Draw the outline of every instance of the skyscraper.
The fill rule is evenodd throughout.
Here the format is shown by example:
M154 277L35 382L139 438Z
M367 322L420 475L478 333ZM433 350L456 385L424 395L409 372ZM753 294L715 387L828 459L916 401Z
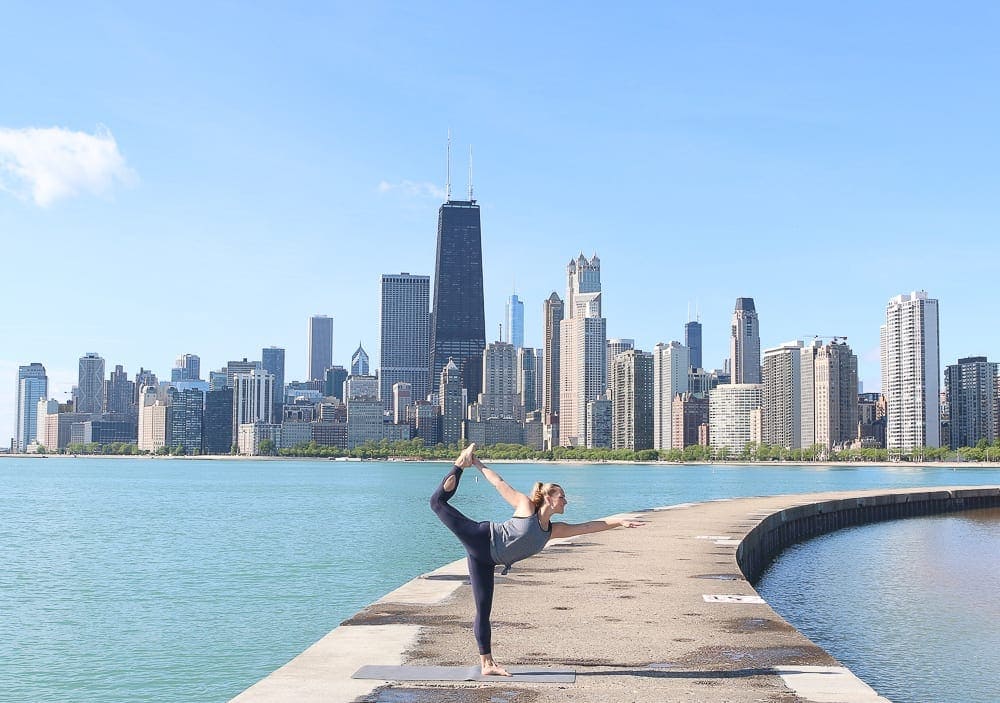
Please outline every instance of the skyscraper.
M558 415L560 398L560 381L561 323L564 318L564 303L554 291L544 303L543 308L543 318L544 360L542 372L542 407L544 419L547 424L551 415Z
M430 364L431 379L439 379L442 371L450 358L454 361L460 372L469 397L476 397L482 391L482 352L486 348L480 208L476 201L471 199L467 201L447 200L439 209L434 281L433 307L431 315Z
M274 409L272 414L275 422L281 422L283 414L283 407L285 400L285 349L272 346L262 349L262 368L274 375L274 388L273 401Z
M588 262L582 254L575 260L571 260L567 267L566 318L561 322L560 381L560 444L564 446L586 446L586 403L597 399L605 393L607 382L607 351L606 320L602 317L601 304L600 262L596 254Z
M430 343L430 276L414 275L405 272L398 274L382 274L381 279L380 333L380 393L385 409L390 409L392 398L391 388L398 382L409 383L413 400L426 400L431 388L429 347Z
M204 394L201 390L194 388L179 390L173 388L169 389L170 403L168 414L169 430L169 442L171 447L182 447L185 454L191 455L201 454L203 449L203 432Z
M518 349L524 345L523 322L524 307L523 303L516 294L512 294L506 301L505 314L505 340Z
M827 345L815 348L813 359L811 398L807 397L810 389L805 382L802 387L803 399L801 404L804 411L811 406L813 414L812 422L814 437L804 437L803 448L816 444L832 449L854 440L857 436L858 402L858 385L857 358L846 343L834 340ZM803 372L807 377L810 371L807 367Z
M690 359L690 363L693 368L703 368L702 363L702 326L700 322L696 320L685 323L684 331L684 345L689 349Z
M233 423L233 391L230 387L217 390L210 390L205 395L205 404L203 418L203 454L230 454L235 440L232 433Z
M633 349L620 352L614 360L614 389L612 405L612 448L637 450L652 449L654 444L653 429L653 355L647 352ZM686 365L684 370L686 378Z
M881 329L881 345L882 389L888 404L886 441L888 450L907 451L926 446L937 447L940 443L940 415L939 398L940 356L939 351L938 300L929 298L925 290L908 293L891 298L886 307L886 322Z
M505 342L494 342L487 345L484 351L482 363L483 391L478 397L479 419L484 420L491 418L515 418L519 414L514 411L517 404L517 351L513 345Z
M760 384L722 384L713 389L709 396L709 406L710 444L714 451L723 449L731 455L741 453L752 437L752 424L751 419L753 412L760 410L762 388Z
M200 380L200 357L193 354L180 354L175 361L174 367L171 372L171 381L191 381Z
M613 400L614 388L614 367L615 357L620 353L634 348L634 339L612 338L607 340L607 351L606 355L607 369L607 385L608 397Z
M444 444L448 445L458 442L462 437L462 425L465 409L464 404L461 371L453 360L449 359L439 376L440 380L438 396L440 405L441 425L441 440Z
M690 350L674 340L668 344L657 343L652 354L652 426L653 448L660 450L675 448L673 441L673 401L676 395L687 392L689 387Z
M79 359L78 392L78 401L75 412L98 414L104 412L104 392L105 360L96 353L88 353Z
M518 402L522 406L524 413L531 413L537 409L537 385L538 381L537 364L538 357L534 348L528 347L520 347L517 351L517 386Z
M240 435L239 429L241 425L260 423L270 424L274 423L273 412L274 375L261 368L254 368L246 372L242 372L234 374L233 437L237 439Z
M982 439L992 444L996 438L998 367L997 362L989 362L985 356L959 358L957 363L946 367L944 377L950 415L950 445L953 450L963 446L974 447Z
M353 352L351 360L351 376L368 376L370 367L369 360L369 356L359 341L359 347Z
M759 322L753 298L737 298L735 309L732 317L730 350L731 368L731 382L735 384L759 384L761 380Z
M332 318L325 315L316 315L309 318L308 339L308 369L310 381L323 381L325 370L332 365L333 351L333 335Z
M795 341L765 350L763 355L762 412L762 442L771 445L777 445L788 449L799 448L802 431L802 385L801 363L803 355L803 342Z
M129 415L135 419L138 407L134 404L135 392L134 383L130 381L122 365L116 365L105 384L104 394L106 412L123 415Z
M19 366L16 405L16 432L14 440L14 452L25 452L29 444L35 441L38 433L38 403L47 397L48 391L46 370L42 364L37 362L27 365Z

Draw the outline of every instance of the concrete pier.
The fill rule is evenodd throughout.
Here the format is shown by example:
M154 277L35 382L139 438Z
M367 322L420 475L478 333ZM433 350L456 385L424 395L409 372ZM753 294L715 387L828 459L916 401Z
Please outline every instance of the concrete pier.
M351 679L351 674L365 664L447 665L468 666L479 661L470 627L474 611L463 559L411 581L358 613L295 659L233 699L240 703L331 701L484 703L674 701L865 703L886 701L829 655L779 617L750 585L781 550L795 542L846 526L914 516L1000 506L1000 487L860 491L736 499L666 507L628 514L649 523L638 530L619 529L550 543L542 553L516 565L507 576L498 576L493 615L493 652L499 663L574 669L577 677L573 684L530 684L500 680L484 682L396 682Z

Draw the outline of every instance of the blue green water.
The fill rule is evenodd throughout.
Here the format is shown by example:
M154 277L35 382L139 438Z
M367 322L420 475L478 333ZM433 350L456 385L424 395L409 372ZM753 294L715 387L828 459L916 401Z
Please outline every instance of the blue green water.
M1000 509L989 509L874 524L837 531L789 548L764 574L757 586L759 592L785 618L894 703L995 703L1000 695L1000 666L995 659L1000 643Z
M419 574L462 556L461 548L427 508L427 498L447 467L440 463L114 459L3 459L0 469L0 701L226 701L297 654L368 603ZM535 479L559 481L569 497L567 520L578 521L633 509L726 497L848 489L1000 483L1000 471L854 467L736 467L605 465L513 465L498 467L508 481L526 490ZM504 518L508 512L491 487L466 479L454 503L467 514L482 519Z

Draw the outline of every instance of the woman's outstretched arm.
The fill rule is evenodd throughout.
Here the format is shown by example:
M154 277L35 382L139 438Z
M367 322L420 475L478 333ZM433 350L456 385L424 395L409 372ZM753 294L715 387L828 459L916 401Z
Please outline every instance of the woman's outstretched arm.
M523 516L527 516L533 513L530 500L526 495L515 489L505 482L500 475L488 467L475 457L472 462L481 472L486 480L496 489L503 499L511 505L515 510L515 515L523 514Z
M613 529L619 527L633 528L642 526L646 523L633 520L628 520L620 518L607 518L605 519L576 524L570 523L552 522L552 538L561 538L593 533Z

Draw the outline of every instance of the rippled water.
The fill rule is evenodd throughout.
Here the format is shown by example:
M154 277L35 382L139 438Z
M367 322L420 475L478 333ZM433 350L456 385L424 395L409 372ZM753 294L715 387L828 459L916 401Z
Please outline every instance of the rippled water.
M1000 666L996 657L1000 650L1000 509L985 509L956 514L886 522L842 530L794 546L782 554L756 586L776 611L894 703L995 703L1000 697Z
M427 509L427 497L447 467L429 463L112 459L2 458L0 468L0 701L225 701L292 658L366 604L413 577L462 556L460 547ZM526 490L538 478L561 482L570 498L567 520L581 521L621 511L723 497L847 489L933 485L1000 484L1000 471L855 467L738 467L606 465L512 465L499 468L511 483ZM491 487L465 478L455 504L468 514L482 519L504 518L508 512ZM915 553L918 557L932 547L921 543Z

